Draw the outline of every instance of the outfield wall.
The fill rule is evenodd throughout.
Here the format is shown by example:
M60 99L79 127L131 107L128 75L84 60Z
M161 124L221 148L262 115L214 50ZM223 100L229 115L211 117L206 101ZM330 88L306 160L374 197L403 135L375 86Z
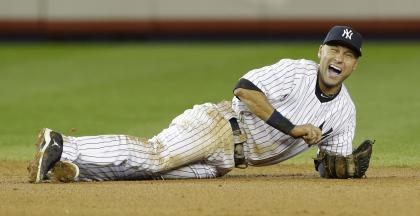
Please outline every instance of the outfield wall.
M148 34L217 33L288 34L300 33L304 34L325 32L332 24L349 24L365 33L388 34L420 34L420 0L354 0L350 1L328 0L188 0L0 0L0 35L18 35L33 34L37 35L96 34Z

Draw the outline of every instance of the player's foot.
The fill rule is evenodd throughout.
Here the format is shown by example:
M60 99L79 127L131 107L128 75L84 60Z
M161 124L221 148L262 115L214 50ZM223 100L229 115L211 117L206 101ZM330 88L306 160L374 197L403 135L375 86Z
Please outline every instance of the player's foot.
M62 135L47 128L43 128L38 135L38 139L36 143L37 149L34 160L30 162L28 166L29 178L29 182L34 183L39 183L48 180L47 172L60 160L63 149L63 140Z
M77 181L77 179L79 175L79 169L77 165L73 163L66 161L58 161L53 167L48 174L49 178L50 178L51 182L56 183L62 182L65 183Z

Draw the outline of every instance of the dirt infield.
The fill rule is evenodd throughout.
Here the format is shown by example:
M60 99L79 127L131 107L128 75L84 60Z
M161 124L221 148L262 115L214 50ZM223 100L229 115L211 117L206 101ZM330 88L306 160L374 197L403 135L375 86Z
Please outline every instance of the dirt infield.
M245 170L235 170L225 177L220 179L199 180L135 181L80 183L64 184L28 184L26 177L26 163L0 161L0 178L1 190L0 215L83 215L95 216L100 215L110 215L114 216L127 215L279 215L403 215L420 215L420 168L405 167L371 168L368 173L368 178L355 180L336 180L320 179L310 166L279 165L261 168L249 168Z

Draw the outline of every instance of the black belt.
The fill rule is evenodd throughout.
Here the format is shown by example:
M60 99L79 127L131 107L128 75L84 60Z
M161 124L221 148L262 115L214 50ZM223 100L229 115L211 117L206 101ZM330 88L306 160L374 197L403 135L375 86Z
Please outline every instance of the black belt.
M243 169L248 167L244 153L243 144L246 140L246 135L242 134L238 123L236 118L232 118L228 120L230 124L232 129L234 140L234 157L235 167Z

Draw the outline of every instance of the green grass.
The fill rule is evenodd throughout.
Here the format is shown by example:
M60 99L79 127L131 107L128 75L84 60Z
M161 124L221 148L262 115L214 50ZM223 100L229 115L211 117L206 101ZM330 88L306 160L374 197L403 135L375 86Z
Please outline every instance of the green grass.
M128 43L64 44L43 43L39 44L0 44L0 160L30 160L34 151L33 145L38 128L50 127L66 134L76 135L86 135L118 133L147 137L153 136L168 125L172 118L193 105L205 102L215 102L232 97L232 88L239 77L251 69L273 63L282 58L304 58L316 60L316 53L319 45L315 43L239 43L235 44L221 43L200 44L196 43ZM417 138L420 131L420 84L420 73L418 69L420 54L420 43L368 43L364 48L364 54L358 68L346 82L357 108L357 126L355 145L369 137L377 139L372 162L373 166L420 166L420 142ZM310 164L314 149L287 162ZM77 132L70 132L74 127Z

